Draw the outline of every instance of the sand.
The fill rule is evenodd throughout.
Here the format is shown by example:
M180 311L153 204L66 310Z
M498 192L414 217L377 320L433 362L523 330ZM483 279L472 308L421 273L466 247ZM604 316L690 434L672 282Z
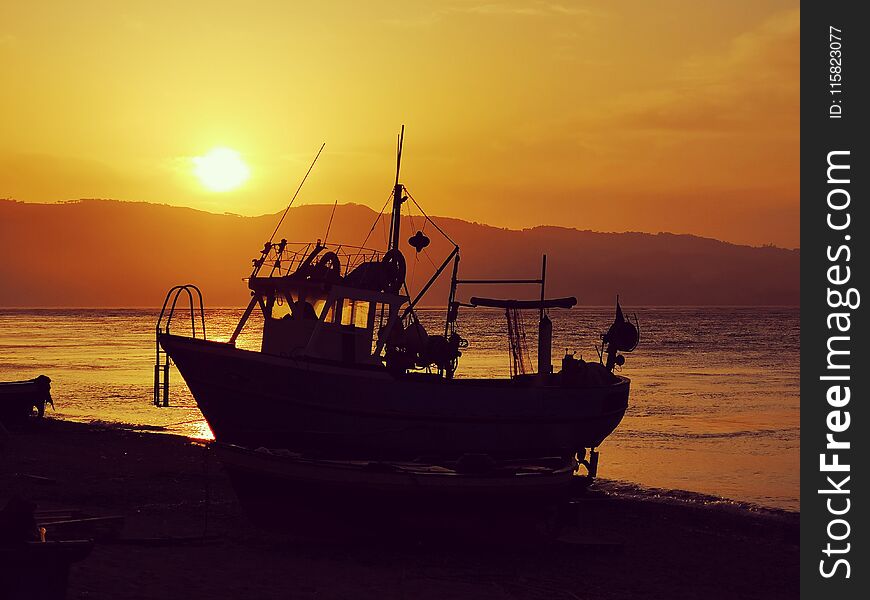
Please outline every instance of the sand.
M205 448L181 437L46 419L23 432L12 433L0 449L0 503L16 493L36 502L40 509L77 507L93 515L123 515L124 526L120 540L97 543L91 555L70 570L69 599L183 598L409 598L541 599L694 598L798 598L798 514L781 511L754 510L735 504L706 502L699 496L671 494L663 501L628 493L631 488L601 481L578 503L561 540L494 544L419 540L357 539L351 542L321 540L253 526L240 509L226 475Z

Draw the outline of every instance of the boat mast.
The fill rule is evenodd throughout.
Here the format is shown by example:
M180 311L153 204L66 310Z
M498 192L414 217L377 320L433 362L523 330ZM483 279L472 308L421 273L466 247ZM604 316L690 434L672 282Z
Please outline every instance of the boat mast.
M403 194L403 186L399 181L404 129L404 125L402 125L398 140L396 176L393 195L392 220L391 218L389 250L399 249L401 206L406 199Z
M261 256L253 261L253 269L250 276L251 280L259 275L260 270L266 261L273 246L275 236L312 170L325 146L325 141L319 149L286 208L268 241L264 246L261 252ZM252 291L250 301L228 342L230 346L235 346L236 341L259 300L259 296ZM286 246L286 239L282 239L277 246L276 262L273 266L270 278L278 266Z
M458 314L458 304L456 301L457 280L460 257L457 246L455 251L455 255L447 306L447 311L444 337L448 338L455 328L455 324Z

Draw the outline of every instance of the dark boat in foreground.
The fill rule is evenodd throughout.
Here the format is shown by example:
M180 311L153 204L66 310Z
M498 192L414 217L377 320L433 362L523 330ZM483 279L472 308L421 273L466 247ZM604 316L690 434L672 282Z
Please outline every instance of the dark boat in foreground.
M68 578L71 564L85 559L92 551L93 542L89 540L72 540L66 541L29 542L13 545L0 545L0 598L11 600L62 600L67 597Z
M35 515L35 505L14 495L0 512L0 598L14 600L62 600L66 595L70 565L87 557L93 546L93 542L89 540L46 541L46 530L38 526Z
M244 509L253 521L273 527L290 528L297 532L309 528L321 534L325 523L336 529L388 531L400 525L416 532L441 527L462 517L475 523L475 528L512 524L512 532L519 522L542 522L576 490L581 478L575 477L576 461L559 457L504 461L495 461L486 455L466 455L457 461L413 462L372 460L334 460L310 457L286 450L251 449L216 442L213 447L229 476Z
M9 428L16 428L22 426L35 410L39 417L43 416L46 404L53 404L50 392L51 379L43 374L33 379L13 382L0 382L0 423Z
M366 457L409 461L420 457L456 460L467 454L484 454L498 460L545 456L576 457L594 477L598 446L619 424L628 405L630 381L612 371L637 344L638 331L617 306L617 318L602 339L599 362L585 362L566 355L558 372L553 371L551 356L552 324L548 313L576 305L576 298L545 298L546 255L540 278L503 280L460 279L459 274L460 249L432 219L424 218L454 246L427 284L411 299L405 277L405 259L400 247L401 206L410 200L419 207L399 180L397 165L388 247L385 251L322 242L295 245L283 240L266 242L247 281L252 299L228 342L206 340L201 294L195 286L177 286L168 293L157 326L154 404L167 403L170 360L177 366L218 442L253 447L283 448L345 458ZM466 341L459 333L459 308L494 307L506 311L511 377L482 379L455 377ZM443 332L431 333L422 325L415 309L431 286L451 266L452 274ZM534 284L541 294L532 300L476 298L461 303L456 291L461 284ZM264 319L261 351L239 349L234 343L254 310L262 311ZM538 312L537 373L531 370L522 318L523 309ZM189 299L191 335L179 335L170 329L176 304L185 293ZM430 243L421 229L407 241L418 253ZM401 162L401 135L397 163Z
M27 542L13 546L0 546L0 597L12 600L63 600L66 596L70 565L85 559L94 547L94 543L89 540L71 540L52 542Z

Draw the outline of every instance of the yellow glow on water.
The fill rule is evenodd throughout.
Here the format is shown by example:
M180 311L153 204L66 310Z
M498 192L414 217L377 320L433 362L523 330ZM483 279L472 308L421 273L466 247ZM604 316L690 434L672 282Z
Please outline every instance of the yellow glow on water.
M237 151L223 147L217 147L202 156L193 158L194 173L203 185L210 191L221 192L229 191L238 188L250 178L250 170Z
M207 422L203 420L191 424L191 429L186 433L189 437L195 440L214 441L215 437Z
M599 476L656 488L681 489L794 510L799 510L800 400L799 371L800 310L793 308L638 307L643 332L640 348L630 355L621 373L632 379L629 412L615 432L602 444ZM55 408L48 411L48 417L82 422L121 423L128 429L175 434L204 442L214 438L180 372L171 369L169 408L153 406L154 326L159 312L154 309L0 310L0 347L4 352L0 367L0 381L22 380L44 373L51 376ZM460 331L472 341L460 360L459 378L507 377L508 355L504 317L498 310L480 310L460 313ZM612 308L583 307L553 315L555 366L565 348L594 361L598 334L613 318ZM244 308L216 308L205 312L210 340L228 340ZM255 311L236 342L239 349L260 350L263 312ZM444 310L421 308L418 316L431 332L443 325ZM776 340L776 352L769 352L770 340ZM272 418L267 409L262 418Z

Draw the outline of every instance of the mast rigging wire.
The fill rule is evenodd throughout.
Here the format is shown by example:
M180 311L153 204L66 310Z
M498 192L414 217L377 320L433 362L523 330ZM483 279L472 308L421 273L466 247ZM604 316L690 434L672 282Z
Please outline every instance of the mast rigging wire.
M335 214L337 206L337 200L336 200L333 207L324 238L324 243L323 241L324 246L326 245L331 227Z
M439 227L437 223L431 218L428 215L414 198L408 189L404 186L404 190L408 198L410 198L414 204L424 217L430 223L451 243L455 246L458 246L454 240L447 234L444 230Z
M290 202L283 213L275 229L269 239L269 243L272 242L289 210L291 206L292 206L307 178L325 146L325 141L321 146L304 176L299 185Z

